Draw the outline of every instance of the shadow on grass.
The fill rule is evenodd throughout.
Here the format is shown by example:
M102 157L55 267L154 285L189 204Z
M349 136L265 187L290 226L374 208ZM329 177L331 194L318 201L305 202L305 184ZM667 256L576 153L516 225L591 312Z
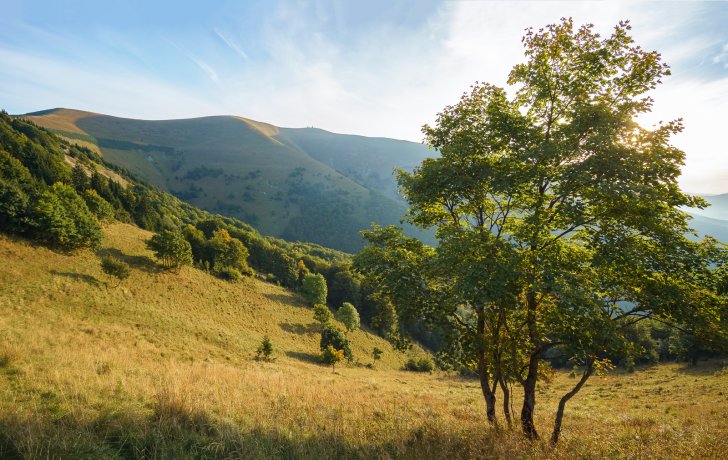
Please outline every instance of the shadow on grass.
M312 353L303 352L287 351L286 356L306 362L311 363L317 364L321 364L319 355Z
M95 252L98 257L107 257L109 256L114 257L126 263L133 268L152 273L158 273L163 271L164 269L157 264L154 260L147 256L136 256L124 254L123 252L115 248L104 248Z
M320 326L316 323L310 323L305 325L300 323L287 323L283 322L278 324L282 330L294 334L301 335L314 334L320 332Z
M279 302L288 305L298 307L306 307L306 305L301 301L300 297L292 293L279 294L275 294L265 293L264 296L270 300Z
M93 286L99 286L102 284L94 276L86 274L71 272L63 272L55 270L51 270L50 273L56 276L60 276L81 281Z
M0 459L42 458L271 458L294 459L437 458L473 458L476 453L468 440L426 425L392 434L392 439L378 442L353 442L340 434L318 432L314 435L298 436L284 425L280 427L242 426L228 420L222 420L190 403L189 398L177 396L162 396L151 405L152 413L130 408L104 408L95 415L78 416L72 411L64 414L62 418L54 417L49 408L37 408L31 414L0 414Z
M695 366L690 363L684 363L676 370L679 372L686 375L707 376L714 375L715 373L728 368L728 360L726 360L716 358L699 360Z

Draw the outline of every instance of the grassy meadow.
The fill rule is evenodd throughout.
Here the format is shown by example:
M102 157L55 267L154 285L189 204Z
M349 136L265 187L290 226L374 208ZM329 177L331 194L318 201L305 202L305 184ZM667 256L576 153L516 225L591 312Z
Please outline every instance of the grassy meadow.
M97 254L112 254L127 261L134 271L119 287L100 272L97 255L88 250L73 255L61 254L0 235L0 458L538 458L726 458L728 454L728 367L717 360L691 368L681 364L658 365L630 374L616 372L592 379L567 407L562 442L554 450L545 443L528 443L517 430L487 428L479 382L439 372L423 375L400 370L407 357L425 353L419 349L402 355L380 338L361 330L350 335L357 362L338 366L335 372L317 363L319 333L311 312L293 292L253 278L233 285L187 267L178 274L158 270L143 242L150 234L124 223L107 226L103 246ZM547 437L558 398L576 382L565 373L559 372L541 386L537 420L543 436ZM264 333L270 336L275 348L275 361L261 363L253 358ZM384 349L384 356L370 369L372 347Z

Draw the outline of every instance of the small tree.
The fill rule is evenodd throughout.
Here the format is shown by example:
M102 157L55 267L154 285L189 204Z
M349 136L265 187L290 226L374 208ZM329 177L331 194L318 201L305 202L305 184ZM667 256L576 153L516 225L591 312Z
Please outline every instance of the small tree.
M374 347L372 350L373 364L377 362L376 361L380 360L383 353L383 352L384 351L377 347Z
M345 355L344 351L342 350L335 349L332 345L328 345L323 351L321 357L323 362L328 365L332 365L332 372L335 372L335 365L344 359Z
M323 329L320 344L321 351L323 351L330 345L338 350L342 350L347 360L352 361L353 359L353 354L351 349L349 340L346 337L344 333L335 326L331 324L326 324Z
M101 259L101 268L106 275L117 278L117 286L125 279L129 277L130 273L130 268L128 264L112 256L106 256Z
M263 361L270 361L273 351L273 346L271 341L268 335L265 335L261 343L257 349L256 354L256 360Z
M316 304L313 308L314 315L314 319L318 322L323 326L331 322L333 315L327 306L323 304Z
M178 271L184 265L192 265L192 252L190 244L181 234L167 230L165 230L160 233L154 235L151 239L146 242L147 247L154 252L156 257L161 261L164 266Z
M360 327L360 317L358 312L356 308L350 303L344 302L341 307L337 310L336 314L336 318L344 324L346 328L349 332L356 330Z
M304 297L310 305L322 304L326 304L327 294L327 287L325 278L321 274L317 273L315 274L309 274L304 277L302 287L302 293Z

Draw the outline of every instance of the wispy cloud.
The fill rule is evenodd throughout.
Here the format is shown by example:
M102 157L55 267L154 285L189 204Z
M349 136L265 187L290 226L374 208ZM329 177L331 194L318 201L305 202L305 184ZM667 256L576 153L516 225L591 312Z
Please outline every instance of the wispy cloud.
M227 46L247 62L249 59L247 53L227 35L221 32L218 28L214 28L215 33Z
M208 64L204 61L192 55L188 55L188 58L196 64L214 83L219 83L220 80L217 72Z

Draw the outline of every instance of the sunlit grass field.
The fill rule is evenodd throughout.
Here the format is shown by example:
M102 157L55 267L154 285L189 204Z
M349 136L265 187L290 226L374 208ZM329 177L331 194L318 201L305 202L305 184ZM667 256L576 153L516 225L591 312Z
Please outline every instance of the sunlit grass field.
M617 372L593 379L567 406L562 442L555 448L525 441L517 430L487 428L478 382L443 373L419 374L399 370L408 356L423 354L418 348L407 354L397 353L384 340L362 330L350 334L357 362L336 367L336 372L317 363L319 333L311 312L294 293L253 278L234 285L187 267L178 274L158 270L143 242L150 234L128 225L116 224L106 227L104 245L98 254L113 254L128 261L134 272L118 288L100 272L97 255L89 251L67 256L1 236L0 240L0 458L575 458L724 458L728 457L728 363L713 360L692 368L677 363L639 369L633 374ZM547 438L558 398L576 382L565 373L557 372L551 382L541 384L536 422ZM271 336L275 349L275 361L257 362L253 356L264 334ZM367 368L375 345L386 352L373 368Z

